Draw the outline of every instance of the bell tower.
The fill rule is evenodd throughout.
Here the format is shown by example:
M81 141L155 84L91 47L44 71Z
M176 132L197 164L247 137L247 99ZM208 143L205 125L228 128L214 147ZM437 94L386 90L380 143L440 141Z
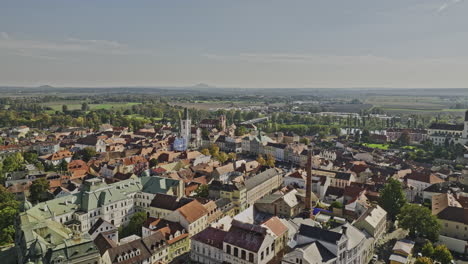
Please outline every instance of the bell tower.
M181 122L180 129L180 137L184 138L186 141L187 146L189 142L190 142L191 132L191 120L189 116L188 110L189 109L185 108L183 117L180 122Z
M462 137L466 139L467 137L468 139L468 109L465 113L464 124L463 132L462 133Z

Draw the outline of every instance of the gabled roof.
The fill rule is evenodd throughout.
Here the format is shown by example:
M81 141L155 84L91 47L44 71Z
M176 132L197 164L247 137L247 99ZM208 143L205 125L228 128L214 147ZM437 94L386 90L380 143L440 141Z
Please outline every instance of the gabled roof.
M267 232L266 228L259 226L240 222L233 219L231 227L225 237L224 242L253 252L258 252L265 239Z
M408 179L412 179L411 180L423 182L432 184L445 182L443 180L430 172L425 172L413 171L405 177Z
M106 223L113 226L112 224L106 221L101 218L99 218L96 222L91 228L88 232L88 233L92 235L99 227L105 223Z
M303 246L298 249L303 251L303 258L310 263L314 263L318 261L322 263L325 263L337 257L336 256L335 254L334 254L326 248L319 242L316 241L309 244L307 244Z
M278 217L274 216L262 224L265 226L273 232L276 236L280 236L284 234L284 233L288 231L288 227L284 224L281 221Z
M223 243L225 238L228 233L228 232L223 230L214 228L212 227L208 227L199 233L195 235L190 239L192 239L217 248L219 249L223 249Z
M464 127L464 125L462 124L448 124L434 123L430 125L429 129L444 130L461 131L463 131Z
M260 184L273 177L279 174L278 170L274 168L271 168L267 170L250 178L245 181L245 185L247 189L248 190L252 189Z
M177 209L186 204L190 203L194 199L186 198L182 198L179 200L178 196L164 194L160 193L157 193L154 198L151 202L150 206L153 207L168 210L173 211Z
M468 208L452 207L448 207L443 210L437 215L439 219L452 221L455 222L462 223L466 225L468 225Z
M208 212L204 206L199 202L196 200L193 201L177 209L182 216L190 223L192 223L196 221L202 217L208 214Z
M298 232L300 235L319 240L320 241L325 241L329 243L335 244L341 239L342 235L340 233L327 230L317 227L301 224Z

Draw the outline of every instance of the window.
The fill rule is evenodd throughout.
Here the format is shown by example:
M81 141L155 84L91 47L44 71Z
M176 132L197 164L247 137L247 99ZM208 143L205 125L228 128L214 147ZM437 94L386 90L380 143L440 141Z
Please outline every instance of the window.
M234 249L234 256L237 257L238 257L238 252L239 254L238 249L236 246Z
M226 249L227 254L231 254L231 247L232 246L228 245L227 244Z
M245 260L246 258L246 252L247 251L243 250L241 252L241 258Z
M264 252L261 252L261 260L265 259L264 258Z
M253 253L249 253L249 262L253 262L254 261L254 257Z

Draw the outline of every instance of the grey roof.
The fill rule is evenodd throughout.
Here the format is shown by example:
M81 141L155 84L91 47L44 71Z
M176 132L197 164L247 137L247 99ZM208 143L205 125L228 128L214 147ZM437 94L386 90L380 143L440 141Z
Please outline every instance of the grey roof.
M240 221L233 220L232 225L225 237L224 241L232 245L254 252L258 252L264 240L267 235L267 229L263 227L246 223L238 222Z
M336 255L331 252L320 243L318 242L312 242L312 243L301 246L302 249L304 253L303 258L311 263L317 261L315 260L319 260L323 263L325 263L337 257L336 256Z
M320 241L325 241L334 244L341 239L342 235L340 233L323 229L318 227L309 226L307 225L301 224L300 228L299 229L299 233L300 235L316 239Z
M246 180L245 183L247 190L253 189L253 188L271 178L279 174L281 174L275 168L271 168Z

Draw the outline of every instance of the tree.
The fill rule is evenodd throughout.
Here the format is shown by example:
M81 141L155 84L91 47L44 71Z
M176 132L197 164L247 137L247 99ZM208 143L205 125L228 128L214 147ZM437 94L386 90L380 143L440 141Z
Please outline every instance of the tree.
M229 156L224 152L219 152L219 154L217 156L217 160L223 164L229 159Z
M361 141L364 142L369 142L370 138L370 131L368 129L364 129L361 134Z
M274 157L272 155L268 154L267 156L266 165L270 167L271 168L275 167L275 162L276 162Z
M28 162L29 163L33 163L33 165L36 161L37 163L38 158L38 154L34 152L27 152L23 153L24 160Z
M209 156L210 154L210 153L209 149L205 148L201 150L201 153L206 156Z
M247 129L243 126L239 126L241 127L237 127L235 131L235 135L238 136L242 136L246 134L247 133Z
M405 132L401 134L400 138L398 140L398 144L402 146L405 146L410 144L410 138L409 133L405 131Z
M88 111L89 110L89 106L87 102L83 102L81 106L81 110L84 111Z
M266 161L261 154L259 154L256 161L262 166L265 166L266 165Z
M67 113L68 111L68 106L64 104L63 106L62 104L62 111L63 113Z
M157 166L159 162L158 161L157 159L153 158L149 161L149 164L150 168L153 168Z
M82 159L87 162L88 161L92 158L95 157L97 153L95 149L90 147L85 147L82 151L81 149Z
M400 212L402 207L406 204L406 197L404 193L400 182L396 179L390 178L388 182L385 185L381 192L379 202L379 204L387 213L390 220L394 221Z
M21 168L24 162L24 159L20 152L19 154L19 152L9 155L4 159L3 164L3 170L6 172L10 172L15 171Z
M19 208L19 202L16 200L14 195L7 190L4 186L0 185L0 246L12 243L14 242L14 233L15 235L14 221L15 217L18 212Z
M450 264L453 259L453 257L451 253L446 246L447 245L439 245L434 248L433 259L443 264Z
M228 159L233 162L235 162L237 160L237 156L236 153L232 152L231 151L228 155Z
M120 233L122 238L132 235L137 235L141 237L142 235L142 226L147 219L147 215L145 211L141 211L139 212L134 213L129 222L126 226L120 228L119 233L119 235Z
M305 137L303 137L300 139L300 143L302 143L306 145L309 145L310 143L310 139Z
M401 210L400 214L398 216L399 226L405 229L409 230L409 235L413 238L419 237L428 239L432 241L437 241L439 234L441 226L436 216L432 215L431 211L427 208L416 204L406 204Z
M47 198L49 187L49 182L44 178L40 178L32 182L30 189L30 198L33 203L40 202L47 200Z
M203 130L202 128L201 134L203 139L205 139L209 138L210 133L205 127Z
M429 257L429 258L433 256L434 252L434 248L431 242L429 240L422 248L421 252L423 256L428 257Z
M211 155L213 156L217 156L219 153L219 148L216 144L212 144L209 149Z
M63 161L59 164L57 169L61 171L68 171L68 164L66 160L61 160Z
M199 186L195 191L197 195L197 196L205 198L208 198L209 194L208 185L203 184Z
M337 208L339 209L343 208L343 204L338 201L333 201L335 202L332 202L329 208L329 210L333 210L333 208Z
M432 264L433 262L430 258L426 257L419 257L415 260L414 264Z

